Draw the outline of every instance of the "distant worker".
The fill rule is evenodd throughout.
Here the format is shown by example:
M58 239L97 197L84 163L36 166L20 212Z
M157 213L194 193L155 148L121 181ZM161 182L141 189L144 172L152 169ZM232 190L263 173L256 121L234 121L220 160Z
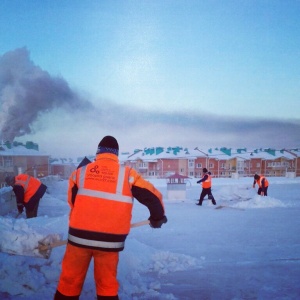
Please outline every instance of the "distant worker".
M16 176L9 175L5 179L6 183L13 188L14 193L16 197L17 208L20 215L23 211L25 206L26 212L26 218L32 218L37 217L37 214L40 200L44 195L47 189L47 186L43 184L40 180L27 174L20 174Z
M90 262L94 259L94 276L96 287L97 300L107 299L114 300L119 300L118 294L119 284L117 278L117 270L119 259L119 252L124 249L126 237L129 233L132 214L133 202L133 197L147 207L150 214L149 220L151 228L160 228L167 220L161 193L149 182L145 180L132 168L120 165L118 157L119 147L117 140L111 136L105 136L98 145L95 161L82 163L80 167L73 172L69 180L68 201L70 209L68 242L62 264L62 269L54 299L56 300L79 299Z
M258 189L258 195L265 196L267 196L267 194L269 183L267 179L264 176L255 174L254 177L253 187L254 189L256 184L257 184L259 188Z
M213 205L216 205L216 202L212 194L211 190L212 184L212 180L211 173L205 168L203 168L203 175L201 180L197 181L197 183L202 183L202 190L199 201L200 202L196 204L202 206L202 202L203 202L205 196L208 195L208 199L211 200L212 200Z

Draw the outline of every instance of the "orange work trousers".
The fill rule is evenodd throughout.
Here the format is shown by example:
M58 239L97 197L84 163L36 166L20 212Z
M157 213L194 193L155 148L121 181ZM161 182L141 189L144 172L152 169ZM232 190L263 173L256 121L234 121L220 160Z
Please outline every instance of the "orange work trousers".
M97 296L114 296L118 295L118 291L119 285L117 279L117 270L119 258L119 252L108 252L78 247L72 245L68 243L66 249L66 251L62 263L62 270L57 289L60 293L66 296L79 296L81 292L91 259L94 258L94 276L96 287Z

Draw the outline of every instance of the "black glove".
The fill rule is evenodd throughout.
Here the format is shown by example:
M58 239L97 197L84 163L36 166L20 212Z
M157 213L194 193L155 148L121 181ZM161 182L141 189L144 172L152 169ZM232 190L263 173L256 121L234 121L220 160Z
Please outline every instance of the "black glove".
M196 182L199 183L200 183L200 179L199 181Z
M162 224L167 223L167 218L165 215L162 219L156 220L155 220L150 216L148 220L150 221L150 226L153 228L161 228Z

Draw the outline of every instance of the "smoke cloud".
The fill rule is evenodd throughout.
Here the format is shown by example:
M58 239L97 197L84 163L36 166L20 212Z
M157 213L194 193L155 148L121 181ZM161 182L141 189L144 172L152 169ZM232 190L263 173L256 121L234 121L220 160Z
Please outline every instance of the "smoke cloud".
M231 117L208 114L203 111L193 112L181 110L180 112L163 112L157 107L152 111L140 109L133 106L123 106L102 98L92 99L96 106L74 92L63 78L51 76L31 61L27 48L20 48L0 56L0 140L7 141L13 141L16 137L29 136L50 154L75 155L84 155L94 153L98 143L104 135L112 135L116 137L122 150L131 150L137 148L160 146L172 146L197 147L204 148L217 146L234 147L270 147L283 148L299 146L300 142L300 120L286 120Z
M92 107L91 103L81 98L71 90L67 82L63 78L49 76L51 75L34 64L30 59L28 50L25 48L21 48L6 53L0 57L0 103L1 107L0 116L0 139L4 140L13 141L15 137L23 136L32 132L31 125L41 115L51 111L55 108L60 108L68 110L75 110L89 109Z

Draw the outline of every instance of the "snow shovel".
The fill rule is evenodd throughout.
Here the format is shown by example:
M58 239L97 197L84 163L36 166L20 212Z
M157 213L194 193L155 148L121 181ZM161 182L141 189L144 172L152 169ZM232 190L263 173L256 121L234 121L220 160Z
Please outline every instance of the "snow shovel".
M51 250L56 247L62 246L67 244L68 240L57 240L57 235L53 240L52 235L48 235L48 236L38 242L38 247L36 248L41 256L44 258L48 259L49 258L51 254ZM148 225L150 222L149 220L145 220L136 223L132 223L130 227L132 228L139 227L144 225Z
M214 208L216 209L228 208L231 209L240 210L244 211L245 209L237 207L233 207L224 205L219 205Z

